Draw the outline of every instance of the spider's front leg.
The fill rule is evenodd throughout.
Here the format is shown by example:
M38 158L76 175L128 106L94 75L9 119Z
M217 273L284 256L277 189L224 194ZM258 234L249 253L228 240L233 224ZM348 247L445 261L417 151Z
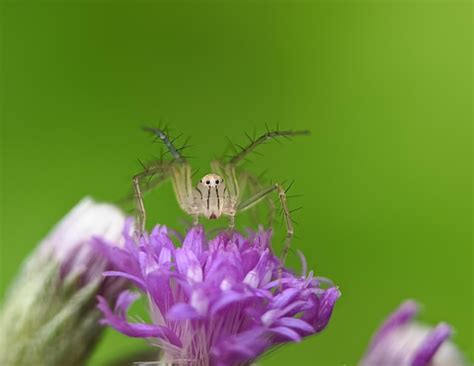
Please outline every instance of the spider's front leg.
M257 204L273 192L276 191L278 194L284 217L286 226L286 235L283 250L281 256L281 262L283 267L286 260L287 255L290 248L292 238L294 233L293 224L290 211L288 207L286 193L284 187L280 184L276 183L260 191L253 196L246 200L238 204L237 208L237 212L245 211L246 210ZM280 269L280 276L281 278L281 267Z
M187 213L194 216L194 224L197 224L198 213L193 193L191 168L186 159L180 152L187 146L176 148L174 144L175 139L170 139L168 133L161 129L157 128L152 128L146 127L145 130L150 132L165 145L168 153L172 156L173 160L164 164L163 174L172 178L173 186L180 207ZM134 185L137 199L140 218L140 228L142 233L144 230L146 217L143 202L143 198L140 189L140 185L139 181L142 177L138 174L134 180ZM152 173L146 171L141 174L146 177Z
M225 187L223 193L223 204L222 213L229 217L229 227L231 231L235 228L235 215L237 212L237 207L239 199L240 194L239 183L237 179L237 175L233 164L224 164L221 162L216 160L211 163L212 170L220 174L223 178L223 182L225 182Z
M181 209L188 214L193 216L193 226L198 224L199 209L196 203L196 190L193 186L192 181L192 170L189 164L186 162L181 161L173 164L170 170L173 184L174 191Z
M248 187L248 190L251 196L252 196L259 192L263 189L264 185L260 182L260 178L248 171L240 172L240 176L244 179ZM275 218L276 207L270 195L267 195L264 200L267 206L268 210L268 221L267 226L270 227L272 226ZM258 216L256 211L254 210L253 214L254 214L253 220L258 223Z
M146 218L146 212L144 204L142 185L142 181L146 178L150 178L157 174L157 178L153 182L153 187L159 184L167 178L166 170L164 165L160 164L155 166L145 167L144 171L133 176L132 180L133 184L134 194L136 202L138 212L137 219L137 231L138 237L142 237L141 236L145 230Z
M288 233L283 254L285 260L293 233L293 228L286 201L286 197L284 189L280 188L276 185L268 191L268 189L264 189L260 192L255 193L251 199L239 204L240 198L239 185L236 176L236 170L240 163L245 160L247 156L259 146L271 140L276 140L282 136L289 139L293 136L310 134L308 130L300 130L296 131L290 130L282 130L277 129L272 131L267 128L267 132L256 138L252 138L248 135L250 142L247 146L243 147L238 145L240 152L238 152L225 162L215 161L212 164L213 170L224 176L228 184L228 188L227 192L228 198L228 203L224 211L229 218L229 227L234 228L234 217L237 211L248 208L262 199L272 191L278 190L284 214ZM252 174L242 175L242 178L246 179L251 186L252 193L260 187L258 180ZM270 224L273 220L273 202L269 201L270 215Z

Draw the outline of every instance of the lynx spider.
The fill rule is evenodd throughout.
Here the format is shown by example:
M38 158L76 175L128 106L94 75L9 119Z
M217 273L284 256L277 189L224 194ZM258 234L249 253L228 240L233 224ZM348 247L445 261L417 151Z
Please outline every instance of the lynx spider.
M246 172L239 174L252 188L254 194L245 200L241 200L241 193L236 170L241 162L257 147L272 139L309 134L308 130L296 131L288 130L284 131L274 130L269 130L256 139L250 139L250 143L226 161L222 160L215 160L211 162L212 173L204 175L194 187L192 181L192 169L186 159L174 145L172 141L164 130L156 128L144 128L161 140L172 157L172 161L162 161L152 164L133 177L133 187L138 210L137 227L137 233L140 237L145 229L146 214L143 197L142 183L145 178L154 178L152 186L157 186L165 180L171 178L177 200L182 210L193 217L193 224L197 225L199 216L203 216L209 219L216 219L223 215L228 217L230 230L234 228L235 215L252 207L267 198L273 211L273 202L268 196L273 192L277 192L283 214L286 227L286 236L280 262L285 263L293 235L293 224L287 202L287 196L282 184L276 183L264 188L260 186L258 179L250 173Z

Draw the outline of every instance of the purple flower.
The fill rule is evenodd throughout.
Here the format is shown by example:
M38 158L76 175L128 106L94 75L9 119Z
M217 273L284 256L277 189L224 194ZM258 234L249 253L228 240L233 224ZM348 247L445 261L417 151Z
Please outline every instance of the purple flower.
M375 334L364 358L359 365L361 366L458 366L465 365L464 358L457 348L449 341L452 331L451 327L445 323L439 323L434 328L422 325L413 320L418 312L418 305L413 301L408 300L402 304L397 310L388 317Z
M105 276L123 277L133 282L148 297L152 323L132 323L127 320L127 309L138 296L128 290L121 293L113 312L105 299L99 297L99 307L104 315L103 323L109 325L128 336L146 338L163 351L161 361L173 363L179 360L197 365L238 365L247 364L272 347L287 342L298 342L304 337L320 332L326 327L340 292L329 280L314 277L312 272L299 276L284 268L282 278L278 278L279 261L270 248L270 232L261 230L246 237L238 233L222 232L208 242L202 227L194 227L187 233L180 248L175 248L166 227L157 225L150 235L145 234L138 242L130 235L131 225L130 220L124 231L125 249L113 248L101 239L95 243L115 265L117 270L105 272Z

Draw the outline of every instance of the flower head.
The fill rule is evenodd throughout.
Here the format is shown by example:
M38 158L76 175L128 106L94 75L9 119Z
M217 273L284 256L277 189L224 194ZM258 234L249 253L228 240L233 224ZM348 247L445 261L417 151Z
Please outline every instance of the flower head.
M194 365L234 365L245 364L257 358L267 350L276 345L291 341L296 342L307 336L320 332L326 327L340 291L327 280L314 277L312 272L298 276L284 268L282 278L278 278L279 261L270 250L270 232L261 230L246 237L238 233L222 232L208 242L202 227L194 227L187 233L180 248L175 248L166 227L158 226L150 234L143 236L138 242L129 234L130 226L125 229L125 249L112 248L101 240L96 243L114 263L119 270L105 273L106 276L117 276L127 278L145 293L149 300L152 323L129 323L126 315L128 307L136 298L136 294L126 291L121 294L112 312L104 298L100 298L99 306L104 315L104 323L129 336L147 338L164 351L162 361L171 362L182 360Z
M101 333L101 329L98 325L99 313L95 307L93 300L99 293L113 301L124 286L124 281L111 280L103 281L101 274L109 265L106 258L100 256L91 244L92 236L100 236L114 243L121 243L120 239L125 217L119 209L112 205L96 203L89 198L85 198L65 216L27 259L5 297L0 313L0 365L36 365L40 366L69 365L81 365L89 354Z
M449 341L452 331L451 327L445 323L440 323L433 327L426 326L414 321L414 318L418 312L418 305L412 301L406 301L393 313L388 317L378 330L374 336L364 359L361 361L360 366L377 366L381 365L392 366L461 366L465 364L463 357L456 347Z

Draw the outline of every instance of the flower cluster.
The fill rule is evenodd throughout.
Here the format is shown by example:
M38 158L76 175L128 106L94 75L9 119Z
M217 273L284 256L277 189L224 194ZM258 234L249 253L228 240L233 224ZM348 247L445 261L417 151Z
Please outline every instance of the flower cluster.
M271 232L261 230L244 236L236 232L222 232L208 242L203 229L199 226L191 228L178 248L172 242L169 229L158 225L149 235L145 234L138 240L131 233L131 221L124 230L125 244L123 249L113 247L105 240L97 238L94 245L115 265L116 270L103 273L107 276L123 277L133 282L148 297L152 323L134 323L127 320L127 311L138 295L129 291L121 292L113 311L105 298L99 297L99 306L104 316L103 322L128 336L147 338L162 350L161 361L169 363L181 362L194 365L238 365L247 364L274 346L291 341L299 341L304 337L320 332L326 327L340 292L329 280L312 276L312 272L296 275L286 268L279 272L280 262L270 249Z
M457 348L449 341L452 331L451 327L445 323L440 323L433 328L426 326L414 321L414 318L418 312L418 306L414 301L408 300L403 303L395 312L388 317L375 334L364 358L361 362L359 366L377 366L381 365L394 366L460 366L465 365L464 358Z

